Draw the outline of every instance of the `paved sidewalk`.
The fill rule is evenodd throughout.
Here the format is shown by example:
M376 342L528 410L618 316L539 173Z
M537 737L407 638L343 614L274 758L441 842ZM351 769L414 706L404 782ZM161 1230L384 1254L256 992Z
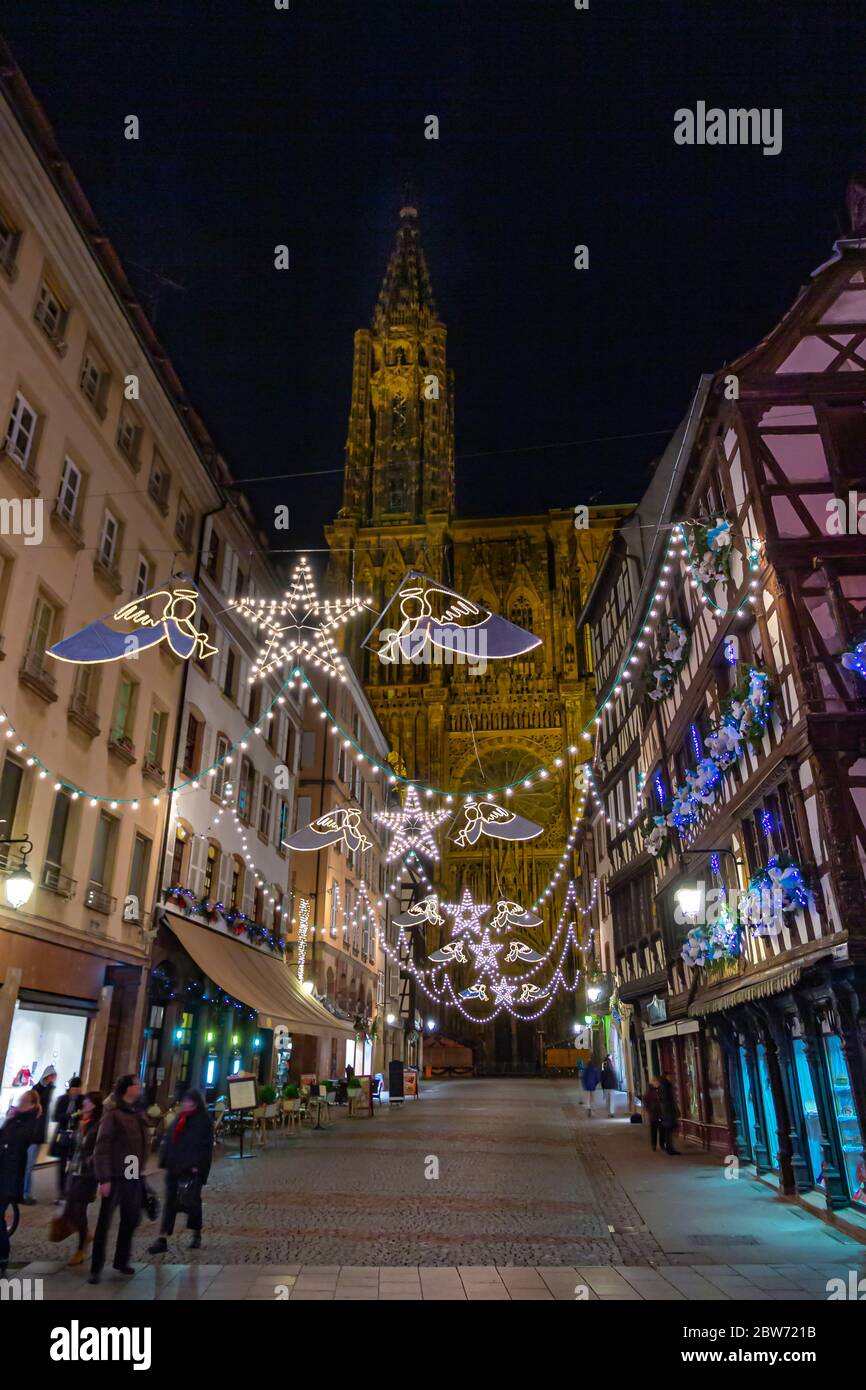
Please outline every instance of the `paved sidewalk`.
M46 1239L53 1208L53 1174L47 1170L37 1175L38 1206L23 1209L21 1227L14 1237L9 1275L43 1279L43 1297L79 1301L145 1299L418 1300L823 1300L830 1280L866 1275L866 1246L820 1221L743 1172L731 1180L724 1158L687 1148L679 1158L649 1151L647 1130L622 1118L585 1117L573 1081L469 1079L425 1085L423 1099L358 1120L340 1114L331 1129L279 1136L249 1163L230 1162L230 1151L218 1153L205 1194L204 1248L188 1254L186 1233L177 1232L166 1255L140 1262L155 1229L145 1222L134 1244L135 1277L126 1280L107 1267L100 1286L86 1283L87 1268L68 1269L71 1242L56 1247Z
M34 1262L13 1272L23 1278L42 1279L42 1298L76 1303L179 1300L228 1301L603 1301L816 1301L826 1299L829 1278L848 1279L850 1263L767 1265L695 1265L554 1267L508 1266L429 1267L309 1266L136 1265L135 1277L125 1278L108 1269L99 1286L88 1285L85 1272L50 1262Z

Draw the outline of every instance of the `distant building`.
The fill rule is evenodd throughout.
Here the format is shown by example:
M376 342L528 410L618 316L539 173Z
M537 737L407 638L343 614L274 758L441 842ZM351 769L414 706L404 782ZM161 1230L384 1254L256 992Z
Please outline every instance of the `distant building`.
M591 670L586 645L577 641L575 620L608 539L628 507L589 508L587 527L577 530L571 509L521 516L499 516L492 495L490 515L463 519L455 514L454 375L447 362L447 329L438 315L419 232L417 207L407 197L370 327L356 331L343 501L338 517L327 530L334 583L340 588L353 575L356 588L382 610L410 569L420 571L539 635L543 643L519 660L441 664L381 661L379 638L365 648L350 645L375 715L408 777L461 793L477 792L519 779L568 748L593 713ZM493 891L527 906L546 891L560 859L576 809L577 793L569 778L552 776L529 792L518 789L509 806L545 827L538 839L506 846L488 841L460 849L440 834L442 861L433 876L444 900L458 901L465 886L482 902ZM506 1012L492 1025L481 1029L449 1012L445 1018L418 988L418 1010L449 1035L474 1042L480 1071L534 1071L540 1057L536 1025L521 1025ZM575 1010L571 998L561 1000L544 1018L548 1037L570 1033ZM550 923L534 932L534 945L547 946ZM430 931L428 949L441 947L440 935Z

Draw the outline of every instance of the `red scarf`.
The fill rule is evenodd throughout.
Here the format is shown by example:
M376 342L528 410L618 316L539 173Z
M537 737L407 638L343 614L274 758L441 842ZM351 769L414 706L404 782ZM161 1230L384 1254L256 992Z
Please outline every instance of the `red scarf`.
M178 1118L175 1125L173 1135L173 1142L177 1143L183 1135L189 1117L187 1112L182 1112Z

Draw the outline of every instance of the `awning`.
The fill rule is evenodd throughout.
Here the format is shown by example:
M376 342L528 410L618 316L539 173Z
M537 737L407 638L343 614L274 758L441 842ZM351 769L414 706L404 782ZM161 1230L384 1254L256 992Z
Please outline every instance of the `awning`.
M699 1031L699 1023L694 1019L680 1019L643 1029L642 1036L643 1042L651 1041L670 1036L680 1036Z
M338 1035L353 1036L355 1031L351 1025L335 1017L304 991L294 972L281 959L171 911L164 908L164 920L188 953L209 979L233 996L258 1012L260 1026L271 1029L282 1024L291 1031L318 1037Z
M750 977L741 977L709 990L694 1000L688 1011L691 1016L701 1016L737 1006L748 1001L781 993L797 984L803 968L802 964L798 963L776 968Z

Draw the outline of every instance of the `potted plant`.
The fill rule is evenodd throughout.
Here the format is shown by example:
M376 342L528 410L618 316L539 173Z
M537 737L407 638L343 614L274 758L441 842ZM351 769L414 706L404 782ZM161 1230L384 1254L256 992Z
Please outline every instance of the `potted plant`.
M271 1104L276 1101L277 1097L276 1089L271 1085L264 1085L259 1090L259 1099L262 1104Z
M283 1086L282 1094L282 1098L291 1100L299 1098L299 1087L295 1084L289 1083Z

